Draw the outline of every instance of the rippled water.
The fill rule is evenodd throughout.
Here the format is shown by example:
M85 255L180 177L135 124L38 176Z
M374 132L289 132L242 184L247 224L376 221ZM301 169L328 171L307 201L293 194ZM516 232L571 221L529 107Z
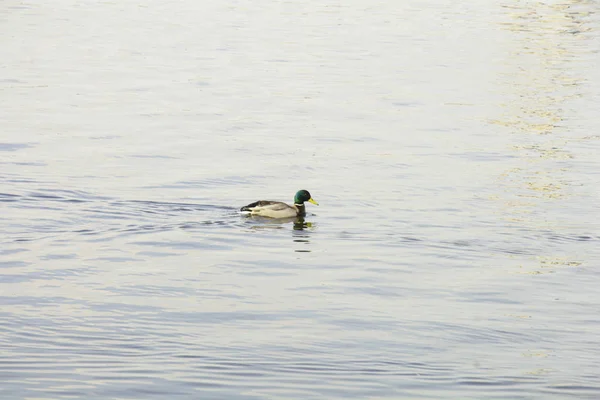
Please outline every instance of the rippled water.
M595 1L531 2L342 2L76 2L63 0L46 4L6 0L0 7L0 227L0 398L172 399L446 398L451 399L600 398L599 192L600 22ZM308 205L305 221L270 221L240 216L238 207L262 198L289 201L300 188L309 189L321 206Z

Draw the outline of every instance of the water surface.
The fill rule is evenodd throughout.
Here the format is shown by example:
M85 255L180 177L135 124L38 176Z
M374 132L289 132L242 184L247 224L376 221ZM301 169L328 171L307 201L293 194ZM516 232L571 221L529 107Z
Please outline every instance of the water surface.
M177 399L418 399L596 399L600 394L598 265L600 261L599 191L599 20L594 1L455 3L439 0L398 4L357 0L343 3L303 2L102 2L91 4L62 0L47 4L7 1L0 8L2 68L0 76L0 398ZM288 201L303 187L322 205L308 205L305 221L267 221L240 216L238 207L261 198Z

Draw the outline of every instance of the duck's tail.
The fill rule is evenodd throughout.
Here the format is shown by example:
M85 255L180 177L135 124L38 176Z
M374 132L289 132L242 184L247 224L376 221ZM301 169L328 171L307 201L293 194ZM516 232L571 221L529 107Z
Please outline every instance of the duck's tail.
M251 212L254 207L261 205L262 201L259 201L252 203L242 207L240 210L240 211L245 212Z

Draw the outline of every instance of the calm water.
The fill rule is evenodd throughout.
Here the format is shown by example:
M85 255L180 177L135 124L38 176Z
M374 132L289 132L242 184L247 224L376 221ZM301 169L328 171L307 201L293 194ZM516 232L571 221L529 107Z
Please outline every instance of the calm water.
M600 398L600 118L600 19L597 0L377 2L257 1L37 2L6 0L0 7L0 394L1 399L567 399ZM300 188L309 189L321 207L310 206L304 223L244 219L236 209L260 198L290 201Z

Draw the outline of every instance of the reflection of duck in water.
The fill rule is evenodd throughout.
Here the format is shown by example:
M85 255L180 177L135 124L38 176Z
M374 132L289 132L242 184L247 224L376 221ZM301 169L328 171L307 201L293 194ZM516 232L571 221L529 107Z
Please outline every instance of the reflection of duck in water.
M309 192L305 190L299 190L294 197L294 204L291 206L283 202L267 201L257 201L241 208L240 211L244 212L248 212L252 215L274 218L284 218L301 217L306 214L304 202L307 201L316 205L319 204L314 200L313 200Z
M293 222L293 230L296 231L302 231L308 228L312 228L314 226L312 222L305 222L304 218L302 217L297 217Z

